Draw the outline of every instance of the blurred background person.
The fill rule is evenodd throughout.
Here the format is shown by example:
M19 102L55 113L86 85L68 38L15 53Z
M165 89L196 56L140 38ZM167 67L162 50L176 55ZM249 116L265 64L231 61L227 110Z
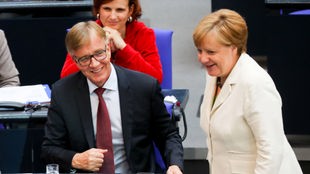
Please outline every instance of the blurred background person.
M13 61L11 54L5 35L4 31L0 29L0 87L16 86L20 86L19 73Z
M108 38L111 43L111 49L112 53L111 62L117 65L130 69L142 72L150 75L156 78L161 84L163 77L162 66L160 60L159 54L157 49L154 30L148 27L143 23L137 20L143 15L139 0L93 0L93 13L97 18L96 22L108 33ZM61 78L79 70L70 55L68 53L61 72Z
M207 136L208 158L211 174L229 174L233 173L254 174L301 174L302 171L294 153L284 133L282 117L282 102L279 94L273 81L266 71L257 64L255 60L246 53L246 49L248 34L247 24L243 18L237 12L226 9L221 9L210 14L203 18L196 27L193 34L193 39L198 52L198 59L205 68L207 73L206 84L203 102L201 106L200 123Z
M0 29L0 88L3 87L18 86L20 85L19 74L19 73L13 61L11 54L5 35L4 31ZM5 128L4 124L0 123L0 130Z

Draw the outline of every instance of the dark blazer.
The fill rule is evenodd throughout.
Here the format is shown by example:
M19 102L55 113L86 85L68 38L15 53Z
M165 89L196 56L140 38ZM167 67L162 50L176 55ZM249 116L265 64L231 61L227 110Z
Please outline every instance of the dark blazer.
M123 68L114 65L117 74L119 91L121 114L125 151L128 163L132 172L159 172L161 170L155 161L154 150L152 143L154 141L159 149L167 166L175 164L183 170L183 148L177 127L170 119L164 104L160 87L157 80L145 74ZM92 117L89 92L86 78L80 71L56 82L52 87L52 91L51 104L48 113L48 119L45 128L45 134L42 146L42 157L46 163L59 163L62 172L68 172L71 168L71 162L75 153L82 152L95 147L96 144L93 129Z

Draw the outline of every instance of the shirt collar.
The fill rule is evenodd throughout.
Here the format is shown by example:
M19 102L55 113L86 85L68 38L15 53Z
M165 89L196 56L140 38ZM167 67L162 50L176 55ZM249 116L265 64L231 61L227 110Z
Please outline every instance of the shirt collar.
M116 72L113 64L111 62L111 73L108 79L103 86L103 88L108 89L106 90L111 90L113 91L118 90L118 85ZM89 87L89 92L90 94L93 93L94 90L98 88L97 86L88 79L87 78L87 82Z

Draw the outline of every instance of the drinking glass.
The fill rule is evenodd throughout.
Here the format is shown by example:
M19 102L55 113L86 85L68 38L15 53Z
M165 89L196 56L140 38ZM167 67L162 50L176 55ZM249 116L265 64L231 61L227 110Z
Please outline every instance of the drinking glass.
M46 167L46 174L59 174L59 165L57 164L47 164Z

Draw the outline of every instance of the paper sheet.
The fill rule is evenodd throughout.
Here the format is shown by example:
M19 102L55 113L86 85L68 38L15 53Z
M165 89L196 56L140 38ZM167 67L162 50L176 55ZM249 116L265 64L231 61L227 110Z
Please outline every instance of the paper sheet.
M50 98L48 95L49 87L45 85L40 84L38 85L30 85L24 86L8 87L0 88L0 101L1 103L8 102L16 102L26 104L30 102L46 103L50 102Z

